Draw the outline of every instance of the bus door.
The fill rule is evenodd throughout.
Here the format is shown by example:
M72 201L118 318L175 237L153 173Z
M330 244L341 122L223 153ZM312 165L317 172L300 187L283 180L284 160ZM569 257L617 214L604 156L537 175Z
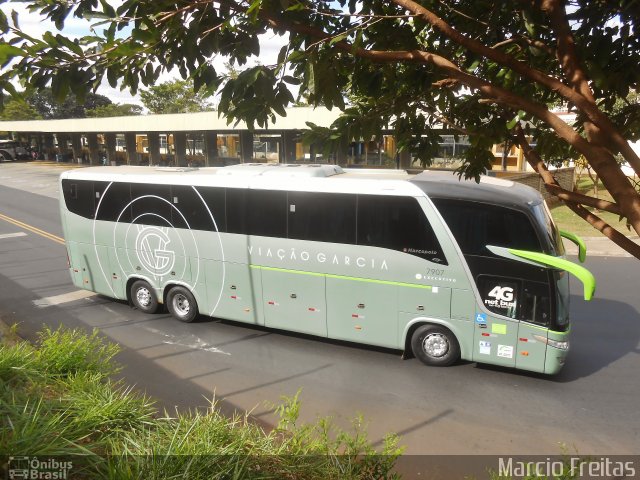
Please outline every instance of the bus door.
M548 328L551 318L550 284L525 280L522 282L521 303L521 321L519 325L516 362L516 367L537 372L544 372L547 349L546 340L548 336Z
M552 309L551 296L554 291L551 283L520 278L514 278L479 274L477 282L479 291L484 307L490 312L499 314L500 317L480 312L476 312L476 360L503 365L513 366L531 371L544 372L547 350L547 341Z
M485 309L477 309L475 316L474 337L474 354L472 358L476 361L512 367L516 366L517 345L519 330L519 323L517 319L518 302L520 297L520 286L518 281L512 278L489 275L478 275L477 280L478 289Z

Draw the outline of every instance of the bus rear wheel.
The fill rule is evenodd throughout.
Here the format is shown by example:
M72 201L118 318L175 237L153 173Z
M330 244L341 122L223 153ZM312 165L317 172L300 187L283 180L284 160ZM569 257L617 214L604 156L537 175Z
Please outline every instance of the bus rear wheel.
M171 314L177 319L183 322L189 323L194 321L198 314L198 307L195 299L192 293L187 288L180 286L174 286L169 292L167 296L167 306Z
M438 325L422 325L415 330L412 336L411 343L413 354L423 363L430 366L449 366L459 360L460 356L460 348L457 339L449 329Z
M130 292L130 297L133 304L136 308L146 313L154 313L158 310L159 304L151 286L145 280L137 280L131 285Z

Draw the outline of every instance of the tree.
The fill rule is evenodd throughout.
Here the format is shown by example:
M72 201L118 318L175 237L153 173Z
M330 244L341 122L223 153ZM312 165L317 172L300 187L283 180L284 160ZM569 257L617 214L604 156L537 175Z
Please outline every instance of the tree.
M196 92L192 81L173 80L149 87L147 90L141 90L140 95L143 105L152 113L157 114L196 112L205 111L212 108L208 102L206 94L203 90Z
M96 94L92 92L87 92L83 102L79 102L77 95L69 95L60 102L55 98L51 88L45 88L26 92L26 100L38 113L43 119L87 118L87 110L90 110L112 104L110 99L102 95Z
M126 116L142 115L142 107L138 105L125 103L126 104L111 104L99 106L92 109L86 109L85 112L87 117L103 117Z
M584 207L589 206L620 214L640 234L640 196L615 160L618 154L639 174L640 159L627 142L640 136L638 103L617 110L616 103L638 88L640 56L637 9L633 0L536 0L515 2L414 0L314 0L126 1L116 9L107 2L29 0L30 7L55 21L60 29L69 15L97 20L102 27L83 39L72 40L54 32L34 40L16 24L0 18L5 44L0 46L0 64L8 67L0 76L0 87L11 92L11 79L17 77L27 84L42 88L50 82L57 98L97 87L105 76L112 86L123 85L135 92L141 84L149 88L163 72L176 68L184 78L192 78L196 90L220 93L219 109L230 122L241 119L264 127L294 101L291 90L296 87L312 103L345 110L330 129L313 128L309 137L330 144L378 134L384 127L392 130L402 150L409 150L427 165L437 145L436 123L469 136L471 144L459 173L472 178L489 167L492 158L488 146L506 141L518 143L552 192L564 200L574 211L622 247L640 259L640 247ZM614 204L561 189L546 168L547 164L583 155L614 198ZM258 65L242 70L235 79L215 71L211 58L220 54L240 66L260 53L259 36L267 32L282 36L284 45L275 65ZM576 114L576 121L569 125L550 107L558 105Z
M36 120L42 118L34 108L22 98L15 98L9 100L3 107L0 116L0 120L8 121L9 120Z

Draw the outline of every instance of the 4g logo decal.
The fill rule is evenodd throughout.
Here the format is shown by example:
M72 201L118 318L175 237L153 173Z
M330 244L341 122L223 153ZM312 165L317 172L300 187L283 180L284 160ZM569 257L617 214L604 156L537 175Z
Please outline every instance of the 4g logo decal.
M514 297L514 289L510 287L495 286L487 295L501 301L509 302L513 301Z
M487 293L487 297L491 297L484 300L485 304L489 307L507 309L516 307L517 303L515 299L515 291L512 287L496 285Z

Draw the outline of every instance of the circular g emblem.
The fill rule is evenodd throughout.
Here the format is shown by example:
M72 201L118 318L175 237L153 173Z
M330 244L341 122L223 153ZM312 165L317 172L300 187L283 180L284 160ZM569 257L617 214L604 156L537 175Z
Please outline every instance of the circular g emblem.
M175 262L175 252L169 248L171 241L168 234L168 228L147 226L140 227L136 239L136 250L138 258L143 267L156 276L163 277L173 270Z

